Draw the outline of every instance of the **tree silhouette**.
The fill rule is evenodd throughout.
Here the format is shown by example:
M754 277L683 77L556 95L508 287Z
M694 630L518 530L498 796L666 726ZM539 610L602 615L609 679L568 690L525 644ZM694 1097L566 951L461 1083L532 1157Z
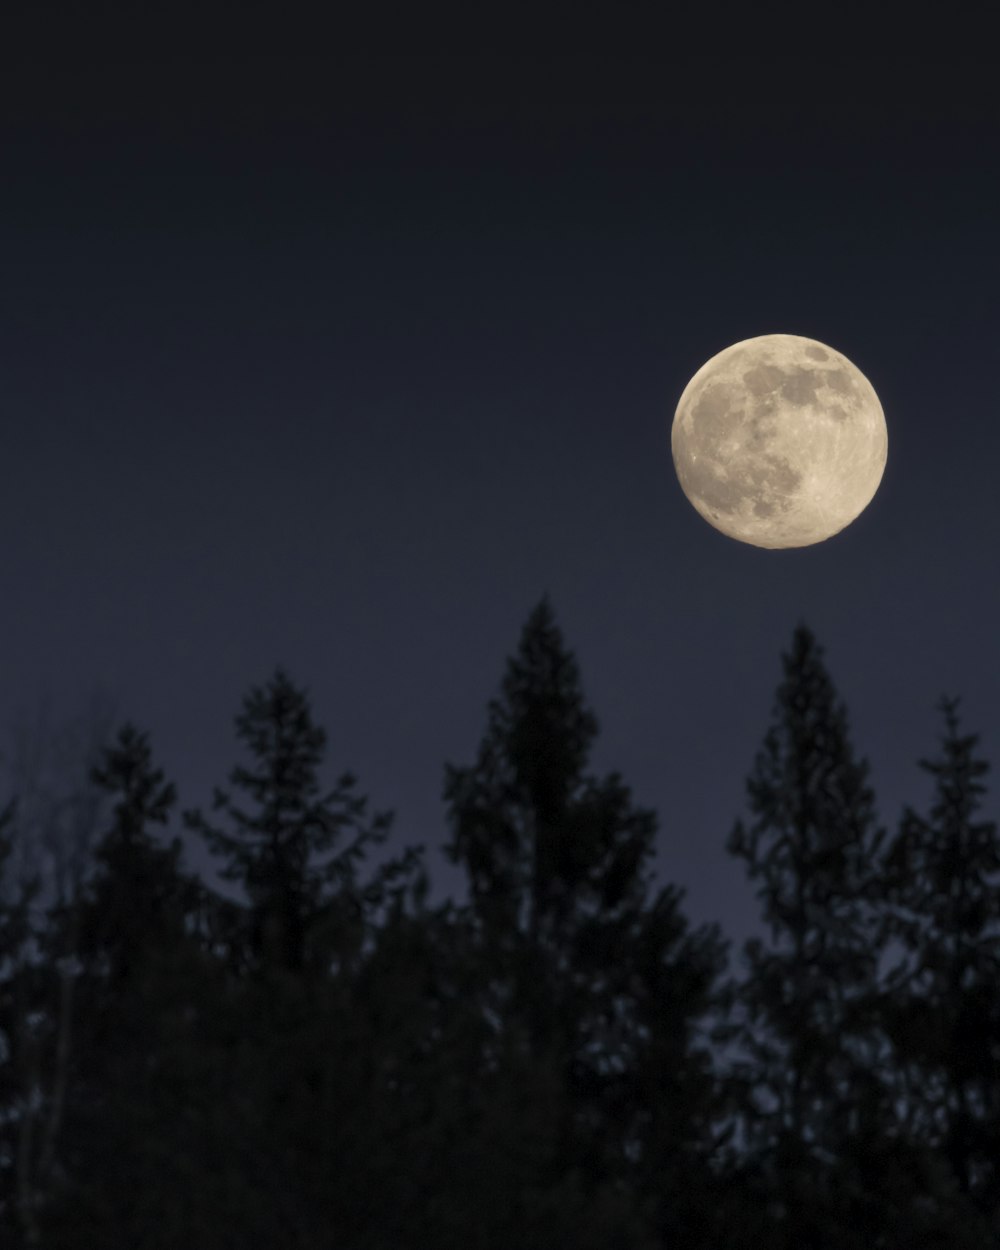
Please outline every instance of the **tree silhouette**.
M597 778L588 767L598 723L583 699L579 669L545 599L528 616L471 767L446 767L447 851L469 879L468 903L430 905L416 850L362 875L362 860L386 836L388 817L370 816L348 773L327 793L318 780L326 742L305 697L281 670L245 699L236 727L252 761L231 774L244 802L216 793L223 825L187 813L245 897L226 899L183 871L179 841L167 832L177 793L154 762L147 736L128 723L102 753L80 804L40 801L26 823L15 801L0 814L0 1240L15 1250L247 1245L374 1250L419 1243L445 1250L542 1245L557 1250L766 1247L823 1250L978 1250L997 1241L1000 1140L1000 835L981 814L987 765L947 699L940 755L920 763L936 787L926 815L908 806L891 841L877 826L873 793L815 638L803 625L795 629L768 730L748 781L748 810L727 843L757 885L770 938L746 943L743 978L719 985L727 953L715 924L690 932L677 886L654 887L650 865L658 818L635 803L618 773ZM11 871L14 840L63 820L73 857L45 905L36 878ZM710 1054L709 1038L738 1047L730 1060Z
M110 823L94 848L94 864L73 907L52 913L48 942L54 950L68 948L63 930L70 926L74 962L72 1028L63 1057L57 1053L57 1074L62 1070L65 1111L58 1142L52 1142L56 1161L52 1192L42 1218L42 1245L54 1247L132 1244L147 1237L146 1225L171 1226L163 1211L177 1200L161 1157L169 1142L183 1150L176 1128L184 1107L175 1103L177 1069L199 1044L197 1005L203 1000L206 963L189 931L188 916L197 886L180 868L180 840L160 841L156 827L165 825L176 799L175 788L154 765L148 736L126 723L92 770L92 782L113 802Z
M989 765L977 753L979 735L961 733L957 699L945 699L939 704L944 724L940 754L918 763L934 780L934 796L926 816L908 806L884 858L887 935L901 946L905 955L887 977L887 1016L897 1066L902 1076L908 1128L920 1142L939 1152L946 1161L956 1188L990 1222L994 1237L1000 1230L1000 893L1000 836L995 822L979 817Z
M237 735L252 756L251 767L239 765L231 772L231 784L247 796L252 807L244 808L218 788L212 810L222 811L231 821L228 830L211 822L195 809L184 814L187 825L202 834L212 852L226 861L221 875L242 885L249 903L248 961L252 966L293 971L328 971L332 963L355 958L364 941L366 920L393 888L406 888L418 863L415 850L381 868L367 883L359 880L359 863L386 838L391 821L390 814L367 815L367 799L355 792L356 777L344 771L333 790L321 795L318 771L325 753L326 732L314 722L307 697L279 667L267 686L251 688L236 719ZM347 846L339 846L345 832L354 834Z
M751 1061L733 1066L743 1090L742 1123L749 1159L772 1188L773 1212L787 1244L844 1245L833 1231L838 1218L872 1241L880 1216L872 1210L850 1166L855 1142L886 1127L890 1099L877 1069L878 1034L870 1013L879 968L871 899L874 891L873 858L881 842L866 762L856 759L848 735L846 709L837 697L813 634L800 624L784 657L773 717L747 785L750 822L737 821L726 847L745 862L770 932L770 943L751 938L743 950L746 975L737 993L744 1020L733 1030Z
M643 1169L656 1173L656 1193L649 1198L665 1212L691 1184L691 1167L701 1176L711 1115L711 1084L707 1058L692 1043L725 953L714 929L688 936L679 891L668 887L649 900L649 865L656 829L655 813L636 807L617 772L598 780L586 771L598 723L583 701L576 658L568 651L546 598L530 614L504 676L500 695L489 704L487 728L473 766L446 769L445 797L453 833L446 852L468 875L470 938L478 955L480 1005L494 1032L483 1061L497 1065L523 1055L562 1084L566 1094L552 1131L563 1171L576 1172L595 1193Z
M80 954L86 959L99 954L107 964L107 981L114 991L147 951L157 946L179 928L185 895L179 865L181 846L177 837L166 847L155 841L151 826L164 825L176 800L176 786L165 780L162 769L154 768L148 737L128 722L120 731L115 745L106 751L104 761L93 769L92 780L116 801L111 825L95 849L96 873L89 885L82 916Z

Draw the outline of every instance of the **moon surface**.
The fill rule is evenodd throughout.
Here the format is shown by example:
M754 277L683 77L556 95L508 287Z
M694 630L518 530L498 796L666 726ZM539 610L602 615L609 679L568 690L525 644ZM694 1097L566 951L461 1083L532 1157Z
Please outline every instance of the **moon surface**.
M674 416L671 439L674 464L683 493L707 522L731 538L763 548L802 547L828 539L852 522L874 497L886 465L888 437L883 410L872 384L851 361L831 347L808 338L786 334L769 334L735 343L707 361L684 388Z

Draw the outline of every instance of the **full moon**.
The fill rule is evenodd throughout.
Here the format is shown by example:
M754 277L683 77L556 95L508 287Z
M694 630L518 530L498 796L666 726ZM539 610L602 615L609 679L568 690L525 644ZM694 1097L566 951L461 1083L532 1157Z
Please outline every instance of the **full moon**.
M707 522L731 538L763 548L805 547L832 537L852 522L871 501L881 481L887 458L887 429L882 407L871 383L849 359L825 344L797 335L770 334L735 343L708 360L686 385L675 411L671 439L674 464L684 495Z

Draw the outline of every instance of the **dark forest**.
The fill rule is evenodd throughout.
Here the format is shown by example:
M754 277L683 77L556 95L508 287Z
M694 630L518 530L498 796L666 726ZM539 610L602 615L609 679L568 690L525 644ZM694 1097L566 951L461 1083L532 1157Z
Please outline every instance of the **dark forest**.
M464 874L468 898L431 905L422 847L386 856L391 817L327 751L306 691L281 667L248 692L235 720L234 768L208 810L185 809L146 732L128 721L94 744L85 769L47 797L17 787L3 797L0 864L0 1245L14 1249L279 1247L283 1250L532 1250L734 1250L849 1250L994 1247L1000 1237L1000 835L982 813L988 768L954 698L941 699L939 739L920 762L934 789L928 811L907 807L893 827L881 826L868 766L852 746L849 720L810 628L798 624L782 657L774 702L727 845L752 880L768 935L733 951L721 924L691 929L679 887L655 882L651 862L661 815L636 805L625 778L588 769L599 721L586 702L580 670L546 598L530 613L466 763L444 766L445 854ZM220 868L218 883L185 867L184 845L202 838Z

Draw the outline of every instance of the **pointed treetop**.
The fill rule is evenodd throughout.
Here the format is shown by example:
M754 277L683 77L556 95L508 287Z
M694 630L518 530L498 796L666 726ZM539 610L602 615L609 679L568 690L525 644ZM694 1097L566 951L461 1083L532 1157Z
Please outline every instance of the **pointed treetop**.
M522 631L517 652L509 659L502 685L502 699L491 702L490 711L495 727L508 736L510 756L517 778L527 791L537 796L544 779L561 778L568 788L579 781L598 730L597 720L584 702L579 664L566 643L547 595L531 612Z
M148 823L164 824L176 798L176 789L173 783L165 783L163 770L153 768L148 734L140 732L134 724L127 722L120 730L115 744L104 749L102 762L91 769L91 778L94 784L108 792L119 796L114 812L114 824L108 836L131 842L143 835Z
M944 731L941 737L942 757L937 760L922 759L918 762L921 769L935 777L938 783L938 800L932 811L933 816L944 823L946 827L954 827L968 820L981 805L981 801L986 792L986 786L981 779L989 770L989 762L974 755L980 739L979 733L960 734L959 698L942 696L937 706L944 720Z
M960 733L959 699L945 697L937 704L944 721L940 755L934 759L921 759L918 765L935 779L934 794L927 816L920 815L908 804L903 812L898 833L884 860L890 897L932 920L938 931L957 941L959 928L966 935L978 935L1000 918L1000 901L991 882L1000 869L1000 842L995 821L977 818L986 789L982 779L989 770L988 762L976 754L980 735Z
M822 659L823 652L811 630L803 622L796 625L790 649L782 655L783 676L776 693L773 716L747 784L751 823L737 822L726 845L729 852L746 860L751 879L763 878L761 892L770 918L783 925L784 907L778 882L787 874L796 877L808 871L818 874L812 885L832 874L861 878L867 858L877 850L883 835L876 827L875 798L868 779L868 762L855 756L850 739L846 707L839 698Z
M244 787L259 799L266 793L286 796L291 800L316 794L319 789L317 771L325 754L326 732L313 721L306 691L295 686L284 669L279 665L266 685L251 687L235 720L237 735L258 763L266 765L263 773L254 773L244 768L234 769L231 779L234 784Z
M472 895L500 927L518 924L530 929L576 912L625 910L638 905L646 886L645 866L655 837L656 815L633 807L630 795L617 773L599 781L587 773L589 754L598 730L597 720L584 701L579 665L568 648L546 597L530 612L514 655L508 660L499 696L490 701L486 731L472 768L447 767L444 794L454 835L445 850L452 862L463 863L469 873Z
M232 786L250 800L246 805L217 787L212 809L223 814L226 823L219 826L196 809L185 812L185 824L203 836L211 853L226 860L220 875L242 884L247 896L250 962L293 970L318 969L337 959L354 957L378 908L407 890L419 865L419 848L409 848L401 858L379 866L367 882L359 874L369 851L385 841L391 824L391 812L369 813L367 797L357 792L355 775L343 771L332 790L321 792L319 771L325 755L327 733L314 721L308 697L279 666L265 687L252 687L236 719L237 733L253 758L248 766L239 765L230 772Z

